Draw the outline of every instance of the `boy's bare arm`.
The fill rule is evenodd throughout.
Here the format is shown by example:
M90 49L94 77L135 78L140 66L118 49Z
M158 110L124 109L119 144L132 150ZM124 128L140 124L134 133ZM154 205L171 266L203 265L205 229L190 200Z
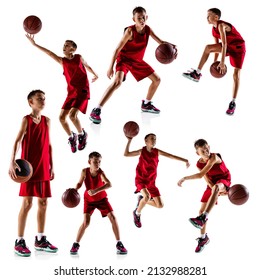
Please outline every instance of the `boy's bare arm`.
M80 178L75 188L76 190L80 189L85 179L86 175L86 169L84 168L81 172Z
M33 45L48 55L52 58L57 62L60 64L62 64L62 57L57 56L56 54L49 50L37 44L36 43L34 39L34 36L29 34L26 34L26 36L28 39L32 44Z
M27 119L24 117L22 121L22 123L20 129L16 138L14 144L12 152L10 165L9 170L9 176L10 174L11 178L17 178L15 170L18 169L20 172L20 168L18 164L16 163L15 158L17 153L19 149L24 136L26 132L27 126Z
M83 58L81 55L81 60L83 64L88 71L94 75L93 79L92 77L92 82L96 81L98 78L98 76L94 71Z
M167 157L171 159L173 159L185 162L187 167L191 166L190 165L188 160L184 158L174 155L164 151L158 149L159 155L161 155Z
M127 142L124 154L124 156L129 156L127 157L133 156L137 156L141 154L141 149L135 151L131 151L131 153L129 150L130 144L132 140L132 138L127 138L128 140L128 142Z
M154 33L152 29L150 29L150 36L159 44L167 43L167 42L162 40Z
M46 117L47 124L49 132L49 149L50 165L50 180L53 180L54 178L54 170L53 163L52 150L52 146L50 136L50 123L51 123L49 118Z

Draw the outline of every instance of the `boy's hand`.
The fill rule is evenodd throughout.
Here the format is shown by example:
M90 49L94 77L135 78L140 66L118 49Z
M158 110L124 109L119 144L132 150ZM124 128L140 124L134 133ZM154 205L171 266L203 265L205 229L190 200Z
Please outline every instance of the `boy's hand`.
M88 194L91 196L95 195L97 193L96 190L90 189L89 191L88 189Z
M36 44L34 40L34 35L26 33L28 34L24 35L27 37L30 42L34 45Z
M219 69L220 74L224 74L228 71L227 70L225 63L220 62L217 67L217 69Z
M98 78L97 74L96 76L95 74L94 77L92 79L92 83L96 81Z
M188 168L190 165L189 161L186 162L186 167Z
M12 162L11 163L9 168L9 172L8 172L10 176L12 179L16 179L17 177L16 173L16 169L18 169L19 173L21 170L18 164L14 161Z
M114 72L113 68L109 68L109 70L107 72L107 76L110 80L113 76L114 74Z
M186 180L183 178L179 180L177 184L179 187L182 187L182 183Z

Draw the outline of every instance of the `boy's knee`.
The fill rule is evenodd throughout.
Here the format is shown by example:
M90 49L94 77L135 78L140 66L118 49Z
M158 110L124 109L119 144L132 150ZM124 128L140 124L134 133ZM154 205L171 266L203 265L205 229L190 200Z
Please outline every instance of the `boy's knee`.
M31 209L33 204L31 200L26 200L24 201L22 206L23 210L28 211Z
M121 79L117 78L116 77L112 85L115 89L116 89L120 87L122 83Z
M157 206L157 208L163 208L164 207L164 203L162 202L160 202Z

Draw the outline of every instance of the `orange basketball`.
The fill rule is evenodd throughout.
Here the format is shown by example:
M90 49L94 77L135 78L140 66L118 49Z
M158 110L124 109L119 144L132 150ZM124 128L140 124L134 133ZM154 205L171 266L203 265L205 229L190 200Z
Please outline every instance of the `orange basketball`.
M123 129L125 136L131 138L135 137L139 132L139 126L136 122L132 121L128 121L124 126Z
M62 201L65 206L69 208L73 208L77 206L80 202L80 195L76 189L74 188L69 188L63 193L62 197Z
M41 29L42 28L42 24L41 20L37 16L31 15L25 18L23 23L23 27L26 32L30 34L34 34L38 33Z

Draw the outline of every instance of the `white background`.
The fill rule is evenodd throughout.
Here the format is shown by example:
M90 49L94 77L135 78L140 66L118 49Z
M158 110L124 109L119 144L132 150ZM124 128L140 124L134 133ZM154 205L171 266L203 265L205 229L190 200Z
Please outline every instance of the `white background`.
M259 149L258 123L259 118L258 73L258 29L255 24L258 14L254 6L255 1L191 1L121 1L117 0L103 1L99 0L91 1L10 0L3 3L1 10L1 96L2 104L0 113L1 127L0 145L1 149L0 194L2 201L0 205L1 228L0 235L0 256L1 260L0 275L13 279L72 279L73 276L54 276L54 270L60 266L64 268L106 268L110 265L114 268L137 268L140 273L135 279L169 279L165 276L147 276L148 266L195 266L206 267L208 276L173 276L177 279L255 279L257 273L256 260L259 249L259 230L257 226L259 207L258 167ZM43 113L52 119L51 135L54 153L55 179L52 183L52 197L49 201L46 226L47 238L60 249L57 254L37 253L33 250L34 237L37 231L36 218L37 205L36 200L28 218L25 235L26 243L32 251L31 258L22 258L15 255L13 249L17 233L17 218L22 199L18 195L20 186L7 176L12 148L23 116L31 112L25 97L31 90L41 88L46 94L46 106ZM161 77L161 84L154 98L154 104L162 110L160 116L140 113L141 100L145 98L150 81L146 79L137 83L129 73L126 81L103 108L101 125L93 125L88 118L91 111L96 105L110 82L106 75L112 54L122 36L124 27L132 24L132 9L139 5L145 7L149 17L147 23L162 40L170 41L178 46L179 54L177 60L166 66L156 61L154 54L157 44L151 38L144 58ZM88 147L83 151L72 154L67 143L67 137L58 120L60 109L66 96L66 84L60 65L32 46L26 38L22 25L24 18L32 14L39 16L43 24L42 30L34 37L37 43L62 56L62 47L66 39L73 39L78 45L78 51L98 74L100 78L91 85L91 97L86 115L79 114L83 126L89 134ZM243 206L232 205L226 197L221 197L210 215L208 233L211 241L200 255L194 252L200 232L189 224L187 219L197 215L200 205L200 199L206 185L203 180L185 182L182 189L177 186L177 181L185 175L196 172L196 162L198 158L192 144L199 138L205 138L213 151L221 154L232 175L232 184L241 183L247 186L250 192L250 200ZM98 211L93 214L91 223L82 240L79 256L72 257L69 252L83 218L83 201L74 209L65 208L61 202L61 195L67 188L74 187L79 179L82 168L87 167L88 154L95 150L103 154L102 167L113 186L107 193L119 223L121 239L129 252L127 256L118 256L115 252L115 241L108 218L102 219ZM205 45L213 42L211 28L206 19L207 9L217 7L222 10L222 19L231 22L246 40L247 52L241 76L241 85L238 96L236 114L231 117L225 114L232 92L232 68L227 57L228 74L222 79L216 79L210 76L208 69L213 58L213 54L203 69L201 82L197 83L184 79L180 74L191 67L196 68ZM143 137L150 132L157 133L157 148L190 159L191 166L187 171L184 163L160 157L157 184L161 192L166 207L158 210L147 205L142 214L143 227L139 230L133 223L132 212L136 204L134 177L138 158L127 158L123 156L126 140L122 130L124 123L134 119L140 126L140 133L132 142L131 149L140 149L144 144ZM133 276L116 276L112 279L133 279ZM88 279L102 279L106 276L89 276ZM82 279L88 276L74 276L74 278ZM84 185L79 193L84 193Z

